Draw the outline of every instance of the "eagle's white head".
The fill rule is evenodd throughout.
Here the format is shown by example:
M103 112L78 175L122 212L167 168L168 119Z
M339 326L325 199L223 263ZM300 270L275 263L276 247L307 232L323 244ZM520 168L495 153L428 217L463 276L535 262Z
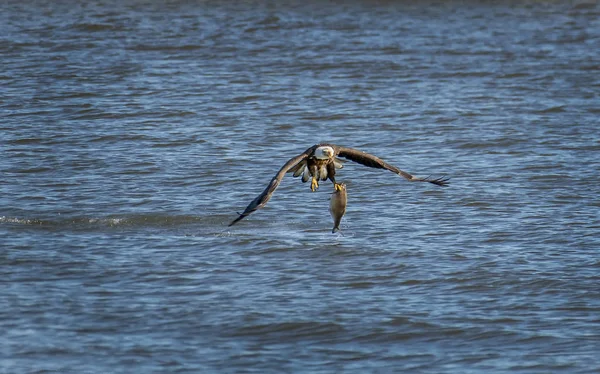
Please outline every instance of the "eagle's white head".
M319 146L314 152L314 156L315 158L324 160L329 159L333 157L335 153L334 149L330 146Z

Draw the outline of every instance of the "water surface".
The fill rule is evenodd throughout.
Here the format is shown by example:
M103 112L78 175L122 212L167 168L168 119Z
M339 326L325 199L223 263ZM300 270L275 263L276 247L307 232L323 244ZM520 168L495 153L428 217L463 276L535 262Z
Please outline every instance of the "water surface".
M197 2L105 2L96 4L14 1L0 4L0 152L1 372L10 373L384 372L471 373L595 373L600 370L599 211L599 96L600 7L592 2L421 3L356 1L346 5L317 2ZM340 234L332 235L328 198L333 188L326 181L315 194L297 179L285 178L266 208L230 228L226 225L256 196L289 158L322 141L358 148L416 175L448 175L453 179L450 188L407 182L392 174L348 162L337 178L348 185L349 203Z

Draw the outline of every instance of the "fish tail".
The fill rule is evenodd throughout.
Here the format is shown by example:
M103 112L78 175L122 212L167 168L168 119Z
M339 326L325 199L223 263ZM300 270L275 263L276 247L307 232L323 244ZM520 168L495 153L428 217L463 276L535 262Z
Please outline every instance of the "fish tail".
M335 226L332 230L332 233L335 233L340 230L339 226Z

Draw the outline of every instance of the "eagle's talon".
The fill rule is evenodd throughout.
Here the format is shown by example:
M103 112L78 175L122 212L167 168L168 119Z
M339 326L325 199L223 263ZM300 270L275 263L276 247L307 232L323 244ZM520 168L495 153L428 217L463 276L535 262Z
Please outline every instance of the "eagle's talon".
M311 191L314 192L318 189L319 185L318 184L318 180L314 177L313 176L311 183Z
M342 188L341 184L337 183L334 183L334 191L341 191L342 189Z

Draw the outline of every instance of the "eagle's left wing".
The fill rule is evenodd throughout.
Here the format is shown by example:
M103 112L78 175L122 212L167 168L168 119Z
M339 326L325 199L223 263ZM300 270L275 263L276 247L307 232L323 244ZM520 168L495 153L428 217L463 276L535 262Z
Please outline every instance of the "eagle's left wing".
M312 147L303 153L290 159L286 163L272 179L269 184L261 194L255 198L237 218L229 224L229 227L233 225L255 211L265 206L287 172L299 163L307 158Z
M337 146L333 146L336 154L336 156L342 157L369 167L389 170L403 177L409 181L428 182L440 186L447 186L449 178L445 177L433 178L428 177L424 178L416 177L387 163L376 156L351 148Z

